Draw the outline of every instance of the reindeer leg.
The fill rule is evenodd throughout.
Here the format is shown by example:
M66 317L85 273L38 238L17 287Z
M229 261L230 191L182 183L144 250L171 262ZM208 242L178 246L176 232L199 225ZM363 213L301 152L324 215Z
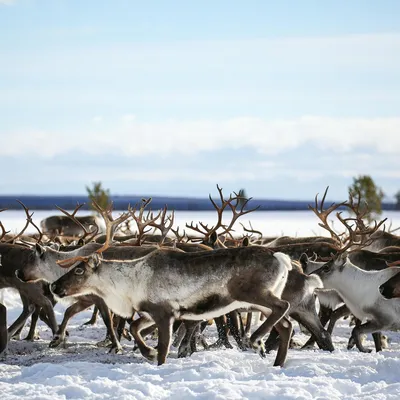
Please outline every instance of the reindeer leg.
M376 352L382 351L382 336L381 332L376 332L372 333L372 334L375 345Z
M320 304L319 319L323 328L327 324L330 319L333 312L333 310L325 306L321 305ZM304 349L312 348L314 345L316 341L316 339L313 334L312 334L310 338L308 340L302 347Z
M19 317L17 319L8 329L8 335L10 338L14 336L15 335L17 331L22 330L23 327L26 321L29 317L35 310L35 306L28 301L28 299L21 295L21 299L23 303L23 310Z
M277 329L275 328L277 327L273 327L267 339L264 343L264 345L266 353L270 353L270 351L275 350L278 348L279 344L279 334Z
M52 331L53 335L58 331L58 326L55 315L53 303L47 298L45 297L43 301L36 304L42 307L43 311L47 316L49 320L50 324L50 327Z
M244 345L240 331L240 328L238 318L240 318L240 314L236 311L233 311L227 314L227 324L229 328L231 335L233 336L241 350L246 350L246 346Z
M141 334L141 331L147 328L155 326L153 320L149 317L145 316L141 316L141 317L133 321L130 325L130 331L135 340L136 344L138 347L142 355L150 361L154 361L157 355L157 351L153 348L149 346L145 343L143 338Z
M181 344L183 339L184 339L186 332L186 327L184 322L183 321L179 321L181 322L178 328L175 333L176 335L174 340L172 344L172 346L176 347L180 347Z
M343 305L332 312L332 313L329 324L327 330L330 333L328 334L332 334L334 326L339 319L345 316L350 314L350 312L347 306L345 305Z
M268 314L270 309L272 312L268 317L256 331L250 336L250 343L255 351L262 357L266 357L264 345L262 339L272 328L278 321L280 321L287 312L290 306L289 302L281 299L274 295L271 291L266 292L254 293L250 294L246 293L235 293L238 301L244 301L259 306L260 312ZM280 363L282 361L277 359Z
M94 303L92 302L80 299L77 302L67 308L64 314L63 320L57 331L54 335L52 340L49 345L51 348L58 347L61 343L65 341L66 332L66 328L69 321L73 316L86 309Z
M319 347L323 350L334 351L334 347L332 343L331 336L328 331L324 329L315 311L315 308L310 308L305 311L301 312L292 313L291 317L304 326L305 326L315 339ZM301 349L308 348L304 344Z
M7 348L9 336L8 337L7 324L7 311L6 307L2 304L0 302L0 354L2 354Z
M230 343L228 337L226 329L226 325L224 316L222 316L214 319L215 323L217 327L218 335L219 336L217 342L216 342L208 347L211 348L219 348L223 345L227 348L232 349L233 347Z
M95 325L97 321L98 313L99 315L99 310L97 306L95 306L90 320L83 324L84 325Z
M357 325L354 327L352 332L351 339L353 339L356 345L360 352L364 352L368 353L371 352L371 349L368 349L363 346L360 339L360 335L365 334L379 332L382 328L382 326L377 324L376 322L370 321L363 324Z
M289 345L290 339L292 335L292 325L290 321L285 317L284 317L276 323L275 327L279 334L280 339L279 346L276 358L273 366L279 366L283 367L286 358Z
M28 334L24 339L24 340L29 341L33 341L35 338L35 332L41 309L41 307L37 306L36 305L34 313L32 314L31 319L30 328ZM37 338L39 338L38 335Z
M251 323L252 323L253 313L251 312L247 312L246 325L245 324L244 336L246 336L250 335Z
M110 310L106 305L104 301L100 297L96 297L95 302L96 306L97 306L105 324L107 328L108 334L110 338L112 344L111 348L109 352L112 353L118 354L122 353L122 347L118 340L116 335Z
M186 328L186 332L184 337L181 342L178 351L178 358L188 357L192 354L191 341L194 332L199 325L201 321L195 321L185 320L182 325Z
M120 342L122 337L123 337L129 341L130 341L133 339L130 333L125 327L127 320L127 319L120 317L118 317L117 333L118 333L117 337Z
M157 318L156 325L157 323L158 333L157 359L158 365L161 365L165 363L169 350L171 341L172 333L173 318L165 314L162 318Z

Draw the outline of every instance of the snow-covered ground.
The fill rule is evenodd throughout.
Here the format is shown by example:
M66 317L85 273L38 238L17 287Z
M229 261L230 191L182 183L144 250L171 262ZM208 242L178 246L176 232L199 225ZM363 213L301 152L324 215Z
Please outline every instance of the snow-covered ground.
M0 392L3 399L189 399L387 399L400 399L400 334L388 333L391 340L390 348L380 353L361 354L357 350L347 351L346 346L351 329L346 321L342 321L334 331L333 340L336 350L332 353L315 350L289 350L285 368L272 367L275 351L263 359L251 351L242 352L236 348L229 350L200 351L185 359L178 359L176 349L172 348L166 364L159 367L143 359L138 352L132 352L133 344L123 339L124 355L107 355L107 349L97 347L96 343L105 337L105 328L100 319L95 326L82 326L91 316L90 309L73 318L69 327L69 339L65 348L51 349L48 346L51 335L43 323L39 323L40 340L30 343L12 340L7 353L0 359ZM317 222L312 213L296 213L261 213L251 218L254 228L266 227L262 230L266 235L285 234L307 235L317 231ZM19 296L8 288L4 294L5 304L8 309L8 322L15 320L21 310ZM0 215L6 229L16 229L23 224L23 214L17 213L11 218L6 217L7 211ZM213 219L207 220L206 213L185 213L182 217L179 212L177 222L203 221L212 223ZM207 327L207 338L210 343L216 338L215 327ZM64 306L56 305L56 318L61 322ZM300 342L305 342L307 337L299 333L296 325L296 336ZM37 222L47 213L36 212ZM373 348L373 341L368 337L367 346ZM393 213L394 226L400 219Z

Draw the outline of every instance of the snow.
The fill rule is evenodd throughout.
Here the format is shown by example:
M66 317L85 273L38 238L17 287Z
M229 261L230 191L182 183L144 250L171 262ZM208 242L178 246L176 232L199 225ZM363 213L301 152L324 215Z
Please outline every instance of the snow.
M166 364L160 367L145 360L137 351L133 352L133 343L123 339L124 354L119 355L109 354L107 349L95 345L105 337L105 327L100 318L95 326L81 326L90 319L92 310L86 310L73 318L68 326L69 336L66 346L54 349L48 347L51 336L50 330L41 322L37 326L41 338L33 342L11 340L7 354L0 356L0 392L3 399L177 399L389 399L400 399L400 334L391 332L387 333L391 341L389 349L378 353L363 354L355 350L348 351L346 347L351 328L346 320L341 320L334 331L333 340L336 350L332 353L316 350L290 349L285 367L281 368L272 366L276 353L272 352L264 360L252 351L239 351L232 340L235 349L224 349L208 351L202 350L185 359L177 359L177 349L172 348ZM8 324L16 319L22 309L18 294L7 288L3 293L8 312ZM306 219L309 229L316 227L315 217L293 218L297 213L292 214L290 235L297 231L303 235L301 225ZM264 215L265 221L273 220L265 234L273 234L273 230L286 225L268 214ZM215 327L206 327L207 342L212 343L216 338ZM65 307L59 304L55 307L57 320L61 321ZM307 338L295 325L297 341L304 343ZM1 213L2 220L7 229L14 229L4 217L6 213ZM202 213L197 213L185 221L201 219ZM368 336L367 347L373 348L373 341ZM28 332L28 325L24 330L22 337ZM20 214L18 223L24 224Z
M329 233L318 225L319 220L312 211L258 211L241 217L234 227L236 233L240 234L244 232L242 227L239 222L245 225L246 228L250 228L249 223L250 220L253 228L262 232L265 237L285 235L292 236L309 236L320 235L329 236ZM193 220L194 224L200 221L211 226L215 225L217 219L215 211L201 211L197 212L189 211L176 211L174 221L174 229L180 226L180 235L184 228L188 234L190 232L195 233L184 227L186 223L190 224ZM8 210L0 214L0 219L7 230L11 230L12 233L19 232L25 225L25 216L24 212L13 210ZM58 210L38 210L34 211L33 220L39 227L41 220L51 215L64 215ZM386 228L391 224L394 229L400 226L400 213L395 211L387 211L382 215L382 219L388 217ZM228 210L226 217L224 214L223 223L230 222L231 215ZM30 225L25 233L36 233L35 229ZM114 216L117 217L122 211L114 211ZM77 214L81 216L88 215L88 213L84 212ZM336 227L335 222L332 226Z

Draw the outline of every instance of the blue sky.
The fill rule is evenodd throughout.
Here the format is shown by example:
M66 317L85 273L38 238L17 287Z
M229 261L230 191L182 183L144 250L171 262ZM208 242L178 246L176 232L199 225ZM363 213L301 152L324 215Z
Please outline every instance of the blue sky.
M343 199L354 176L369 173L390 199L400 188L400 2L396 1L165 1L120 1L0 0L0 170L5 171L0 182L0 194L85 194L85 184L99 180L115 194L208 196L218 182L227 191L245 188L250 196L267 198L311 199L329 185L332 198Z

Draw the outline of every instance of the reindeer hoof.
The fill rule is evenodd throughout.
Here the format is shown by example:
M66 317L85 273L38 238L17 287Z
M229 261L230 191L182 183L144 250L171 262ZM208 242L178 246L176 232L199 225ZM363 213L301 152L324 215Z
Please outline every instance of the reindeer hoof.
M13 340L19 340L17 341L21 340L21 335L20 333L16 333L10 338Z
M54 336L53 340L49 343L49 347L51 348L55 348L57 347L64 342L65 342L65 338L58 336Z
M116 347L112 347L109 351L110 354L123 354L123 350L122 346L118 346Z
M110 339L108 338L105 339L96 343L96 346L99 347L109 347L112 343Z

